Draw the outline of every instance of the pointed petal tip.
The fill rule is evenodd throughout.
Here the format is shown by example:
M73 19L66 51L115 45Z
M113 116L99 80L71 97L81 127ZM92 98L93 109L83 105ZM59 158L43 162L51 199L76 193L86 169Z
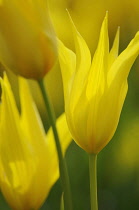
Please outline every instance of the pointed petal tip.
M118 26L117 29L115 38L119 39L118 40L118 45L119 43L120 31L120 26Z
M9 83L9 80L6 72L3 72L3 76L2 80L3 80L7 83Z
M116 39L118 43L117 43L119 47L119 42L120 30L120 26L118 26L117 29L115 37L114 42L116 42Z
M106 11L106 13L102 23L102 27L100 28L103 28L104 26L105 30L108 28L108 11Z
M107 10L105 15L104 20L108 22L108 10Z
M0 76L0 85L3 91L3 87L4 83L3 85L3 80Z
M120 34L120 26L118 26L117 29L117 34Z
M117 38L118 42L118 46L119 45L119 41L120 31L120 26L118 26L117 29L115 37L115 41Z
M76 30L76 33L80 34L78 33L80 32L78 32L74 23L70 14L69 10L67 9L66 9L68 16L68 18L70 22L72 29L74 35Z
M69 20L73 22L69 11L66 7L66 10Z
M3 77L4 78L0 77L0 83L2 88L3 90L3 88L6 82L6 85L8 83L9 85L9 82L6 72L3 73Z
M68 19L69 19L72 31L75 41L77 38L77 34L80 38L81 36L75 25L70 13L68 9L66 9L68 15Z
M105 17L108 18L108 11L107 9Z
M0 76L0 84L1 84L3 80Z

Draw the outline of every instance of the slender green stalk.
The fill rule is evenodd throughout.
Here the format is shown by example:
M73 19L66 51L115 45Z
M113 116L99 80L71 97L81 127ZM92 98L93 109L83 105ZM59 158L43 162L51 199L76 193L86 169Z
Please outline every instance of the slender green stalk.
M89 165L90 181L90 192L91 206L91 210L98 210L97 194L97 155L95 154L89 154Z
M60 210L64 210L64 203L63 199L63 195L62 193L61 201Z
M48 116L50 123L51 124L54 136L57 150L59 160L59 164L60 176L64 193L64 209L67 210L72 210L72 204L71 197L70 186L68 173L66 163L63 157L63 156L60 143L58 134L55 121L56 121L55 114L52 106L48 96L47 93L46 88L44 86L43 81L42 79L38 81L38 83L42 93L46 108L47 108Z

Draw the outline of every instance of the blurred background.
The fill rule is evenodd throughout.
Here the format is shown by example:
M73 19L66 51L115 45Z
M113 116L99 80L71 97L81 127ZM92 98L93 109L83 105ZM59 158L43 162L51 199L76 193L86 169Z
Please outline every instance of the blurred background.
M139 58L138 58L131 70L129 77L129 89L116 133L110 143L102 150L98 156L98 190L99 210L139 210ZM66 11L66 7L68 9L77 28L86 41L93 56L95 50L97 45L101 24L107 10L109 14L109 29L110 47L118 26L120 26L120 52L124 49L139 29L139 1L135 0L119 0L115 1L107 0L104 1L100 0L49 0L49 5L52 19L57 36L71 49L74 50L74 46L73 39ZM69 171L73 201L74 210L90 210L88 159L88 155L73 142L68 149L66 156ZM57 117L63 112L64 108L62 83L58 62L53 69L45 78L45 83L53 102ZM58 180L52 189L47 200L42 207L41 210L59 210L61 195L60 181ZM35 100L39 110L46 129L48 129L47 117L45 108L38 88L35 82L29 81L30 86ZM18 91L16 77L9 72L9 76L18 106L19 104ZM0 200L0 210L8 210L10 209L5 202L3 197L1 195Z

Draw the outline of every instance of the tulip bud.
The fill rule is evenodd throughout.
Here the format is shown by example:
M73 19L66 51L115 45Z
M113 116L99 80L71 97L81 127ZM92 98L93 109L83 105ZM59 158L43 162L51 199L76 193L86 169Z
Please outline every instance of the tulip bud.
M29 1L10 1L2 0L0 4L0 59L3 65L15 73L27 78L31 78L37 80L42 78L53 66L55 62L57 53L56 40L54 31L50 20L47 2L46 0L37 1L39 0Z

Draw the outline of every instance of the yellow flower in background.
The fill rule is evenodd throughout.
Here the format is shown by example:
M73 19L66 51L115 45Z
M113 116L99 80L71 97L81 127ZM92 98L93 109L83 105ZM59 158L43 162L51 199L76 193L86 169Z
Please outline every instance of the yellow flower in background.
M106 11L109 11L110 20L109 25L109 34L113 37L115 32L115 28L120 25L122 29L122 35L120 39L120 47L125 47L133 35L138 29L138 24L136 24L136 20L139 18L139 14L138 10L139 6L139 1L135 0L131 1L124 0L122 1L118 0L114 2L110 0L105 1L101 0L85 0L87 1L81 0L63 0L59 1L55 0L51 0L49 3L54 26L59 38L69 47L73 50L73 42L71 38L72 33L71 32L70 27L68 27L68 19L66 11L66 7L71 15L78 29L90 47L90 51L94 53L98 39L100 27ZM91 38L93 33L93 39Z
M103 22L100 34L99 42L95 53L92 62L90 52L85 42L75 27L72 21L71 22L73 31L76 50L76 54L67 48L59 40L59 58L63 80L65 104L65 109L68 125L73 138L79 146L89 153L93 153L96 154L102 150L111 139L113 136L117 126L122 108L126 95L128 86L127 83L127 79L130 69L136 58L139 52L139 33L137 33L135 37L123 52L118 57L119 37L119 28L118 30L111 50L109 53L109 43L107 23L107 14Z
M55 36L49 15L47 0L43 0L39 1L40 0L29 1L17 0L13 1L1 0L0 3L0 59L3 64L8 68L17 74L18 74L27 78L39 79L43 77L53 66L55 62L57 53L56 46L56 40Z
M45 134L38 112L34 103L32 99L26 82L24 78L19 78L20 91L21 111L21 116L19 115L9 83L7 77L6 77L1 81L2 85L2 103L0 109L1 116L0 133L0 182L1 190L7 201L12 209L17 210L25 210L38 209L42 204L47 196L53 185L59 177L59 167L53 134L51 128L48 130L47 134ZM57 120L57 126L61 142L62 149L64 153L71 141L71 139L66 122L65 116L63 113Z

